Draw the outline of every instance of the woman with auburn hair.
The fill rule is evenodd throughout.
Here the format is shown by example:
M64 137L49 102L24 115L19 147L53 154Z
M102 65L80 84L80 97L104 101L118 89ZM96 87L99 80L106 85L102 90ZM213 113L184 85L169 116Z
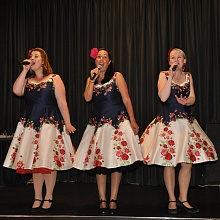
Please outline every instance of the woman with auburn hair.
M50 211L53 203L53 192L56 181L57 170L66 170L73 167L74 155L75 151L72 144L69 133L74 133L75 129L71 124L69 112L66 100L65 88L64 84L59 75L53 73L46 52L41 48L34 48L29 51L28 58L23 61L23 69L13 85L13 92L18 96L24 96L26 107L24 112L19 121L12 141L3 166L16 170L16 172L22 174L29 173L33 173L33 181L35 196L33 205L31 211L33 213L46 213ZM45 182L46 188L46 193L44 199L42 193L42 189Z

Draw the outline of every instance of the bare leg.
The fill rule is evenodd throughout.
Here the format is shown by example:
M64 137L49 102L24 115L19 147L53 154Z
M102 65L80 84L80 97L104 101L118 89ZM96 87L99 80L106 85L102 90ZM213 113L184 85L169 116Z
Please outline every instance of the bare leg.
M43 189L44 178L43 174L39 173L34 173L33 176L33 182L35 195L35 199L43 200L42 199L42 187ZM36 208L40 206L41 202L39 201L35 201L32 207L32 208Z
M117 200L117 197L120 183L122 175L123 174L119 172L115 172L111 174L111 189L110 202L113 198L113 200ZM111 202L110 205L110 209L115 209L117 208L117 204L115 202Z
M46 190L46 194L44 199L46 200L50 199L51 201L53 198L53 192L55 185L56 181L57 171L53 171L53 172L50 173L52 174L43 174L45 179ZM50 208L51 204L49 201L44 201L42 208L46 208L44 209Z
M186 201L187 201L187 197L189 185L191 177L191 172L192 164L182 163L181 166L181 170L180 168L178 179L179 183L179 187L180 191L179 199L181 202ZM188 208L192 208L192 206L187 202L183 204Z
M99 199L102 200L106 201L106 175L102 174L96 174L97 185L98 187ZM107 207L106 202L102 202L101 204L100 202L100 208L105 208Z
M176 201L175 192L174 194L175 186L175 168L173 167L164 167L164 179L166 188L168 192L169 200L170 201ZM168 209L176 209L177 207L176 208L176 204L175 202L171 202L170 204L169 202Z

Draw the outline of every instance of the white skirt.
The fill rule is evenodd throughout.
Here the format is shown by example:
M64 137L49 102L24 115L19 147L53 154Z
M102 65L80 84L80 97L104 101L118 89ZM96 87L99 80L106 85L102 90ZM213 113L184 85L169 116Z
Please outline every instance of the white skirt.
M64 125L62 135L60 132L54 125L44 123L41 128L38 132L32 128L28 127L24 127L21 122L19 122L9 149L5 160L3 166L17 170L17 172L21 173L36 172L41 172L43 173L48 170L65 170L73 168L74 157L75 151L71 141L70 136L66 134Z
M95 126L87 125L87 126L75 155L74 160L74 167L80 170L90 170L94 168L101 167L109 169L128 166L131 165L137 161L143 161L141 150L139 143L139 138L134 134L129 121L127 119L121 123L117 129L107 123L97 129L95 133Z
M166 125L161 122L154 123L155 120L152 121L141 136L140 141L144 158L144 162L149 165L154 164L165 166L171 166L175 167L178 164L183 162L188 163L196 164L201 163L208 161L214 161L218 159L214 145L202 129L195 118L192 124L186 119L178 119L175 121L173 121Z

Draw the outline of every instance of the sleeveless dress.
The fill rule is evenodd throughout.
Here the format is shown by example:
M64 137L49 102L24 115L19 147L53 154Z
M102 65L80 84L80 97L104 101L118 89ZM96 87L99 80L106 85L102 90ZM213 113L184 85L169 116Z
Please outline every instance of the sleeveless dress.
M111 80L104 84L100 85L96 84L93 88L93 96L92 100L94 109L77 150L74 159L74 167L82 171L89 170L93 173L110 173L116 171L126 171L134 165L143 160L139 143L139 137L134 134L128 119L128 114L122 100L122 98L115 81L117 72L115 73Z
M25 111L19 121L13 138L10 146L3 166L14 169L19 173L49 173L53 170L66 170L73 167L74 155L75 152L69 135L66 134L64 122L56 101L54 84L53 83L54 79L57 75L52 73L50 77L47 81L38 84L27 81L24 94L25 102L26 106Z
M171 89L171 93L168 99L163 103L162 110L148 126L141 136L140 141L144 158L144 163L149 165L154 164L165 166L170 166L174 167L183 162L194 164L210 161L214 161L218 159L217 156L216 151L211 141L202 129L192 114L189 106L182 105L177 102L175 96L176 94L179 98L181 93L182 95L188 97L190 93L190 73L185 73L186 77L186 81L183 84L179 85L172 81ZM168 72L163 71L167 78L168 76Z

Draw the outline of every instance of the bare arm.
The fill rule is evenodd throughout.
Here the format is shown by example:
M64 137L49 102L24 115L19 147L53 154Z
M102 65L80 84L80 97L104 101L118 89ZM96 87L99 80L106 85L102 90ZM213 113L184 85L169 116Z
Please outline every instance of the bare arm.
M24 66L24 67L22 71L18 77L15 81L13 85L13 92L18 96L23 96L24 92L24 90L27 79L25 79L27 73L30 67L28 66Z
M55 94L58 105L59 108L61 113L64 120L64 121L66 128L66 132L72 133L76 130L71 124L69 111L66 100L66 95L65 88L64 84L59 75L58 75L54 78Z
M164 72L160 72L158 82L158 95L162 102L164 102L169 98L171 91L172 77L170 74L167 80L165 73Z
M93 93L93 88L95 80L90 80L90 78L88 78L87 81L84 93L84 98L87 102L91 101Z
M96 75L92 81L90 78L90 76L87 80L87 81L84 93L84 98L87 102L91 101L93 93L93 88L96 78L98 78L99 74L100 74L100 70L98 68L94 68L96 69L91 70L90 74L93 75L95 72L96 74Z
M116 84L119 89L120 93L121 93L122 99L128 113L130 120L131 126L136 136L138 134L139 128L139 127L136 122L135 118L132 103L129 94L127 85L123 76L120 72L117 72L116 79Z

